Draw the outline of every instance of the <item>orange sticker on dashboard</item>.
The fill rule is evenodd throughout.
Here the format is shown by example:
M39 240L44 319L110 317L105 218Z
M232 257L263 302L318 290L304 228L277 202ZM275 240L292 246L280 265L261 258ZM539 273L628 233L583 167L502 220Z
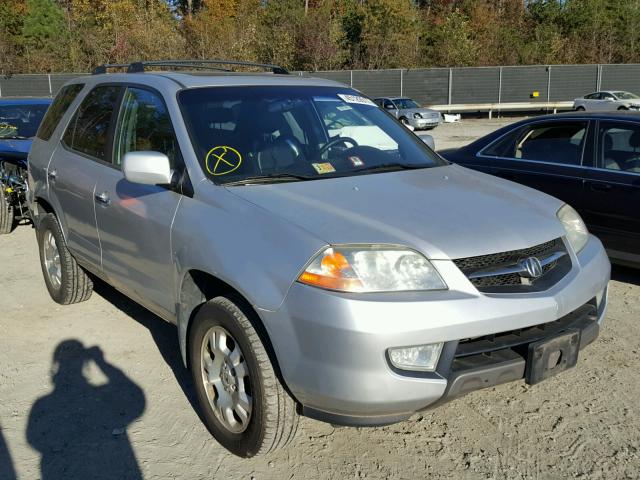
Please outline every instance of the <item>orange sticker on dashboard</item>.
M242 162L242 156L235 148L227 146L216 146L207 153L205 160L205 165L207 170L210 174L215 176L224 175L231 173L239 168Z

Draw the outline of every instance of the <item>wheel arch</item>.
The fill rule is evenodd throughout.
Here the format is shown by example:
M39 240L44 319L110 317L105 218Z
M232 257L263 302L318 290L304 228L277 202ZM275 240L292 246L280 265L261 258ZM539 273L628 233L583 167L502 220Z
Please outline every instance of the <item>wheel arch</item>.
M187 351L190 328L197 313L206 302L218 296L224 296L234 300L247 316L260 337L272 363L274 369L284 386L284 381L282 377L276 355L266 327L257 311L246 297L234 287L218 277L205 271L197 269L189 269L182 278L178 300L176 321L178 329L179 345L184 365L189 368Z
M41 196L35 196L34 201L35 209L32 209L32 212L36 214L33 219L35 227L37 228L39 224L41 218L45 215L49 214L53 214L57 219L60 224L63 237L64 237L65 241L67 240L67 233L66 224L64 223L64 219L58 213L52 204L45 198Z

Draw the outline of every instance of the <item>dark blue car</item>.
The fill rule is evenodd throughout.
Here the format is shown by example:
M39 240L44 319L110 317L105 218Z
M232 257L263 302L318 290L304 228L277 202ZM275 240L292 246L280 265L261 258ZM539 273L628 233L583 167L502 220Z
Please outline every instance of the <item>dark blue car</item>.
M33 139L51 102L49 98L30 98L28 99L0 99L0 234L9 233L17 222L28 218L28 210L25 196L27 185L27 157Z
M591 231L602 240L613 262L640 267L640 114L628 112L596 113L575 112L566 114L535 117L506 126L462 148L445 150L438 152L448 160L470 168L511 180L545 192L570 204L580 213Z

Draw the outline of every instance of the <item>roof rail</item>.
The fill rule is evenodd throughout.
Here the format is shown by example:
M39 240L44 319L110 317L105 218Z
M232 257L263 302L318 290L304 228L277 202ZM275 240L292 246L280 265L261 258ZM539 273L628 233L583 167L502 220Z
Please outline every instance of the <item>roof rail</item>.
M106 64L99 66L94 69L93 74L100 74L107 73L107 69L114 68L127 68L126 73L143 73L147 67L156 67L187 68L220 71L225 72L232 72L233 70L221 67L224 65L234 66L257 67L271 71L275 74L290 74L287 70L277 65L231 60L164 60L160 61L143 61L133 62L129 64Z

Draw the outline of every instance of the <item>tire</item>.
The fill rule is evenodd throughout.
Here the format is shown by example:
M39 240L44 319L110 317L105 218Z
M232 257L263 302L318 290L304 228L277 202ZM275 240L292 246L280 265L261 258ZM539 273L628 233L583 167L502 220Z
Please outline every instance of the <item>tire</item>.
M585 111L585 108L581 106L580 106L576 108L576 111Z
M627 111L628 109L627 107L621 106L616 110L621 111Z
M0 184L1 191L0 192L0 234L9 234L13 230L14 224L14 209L12 205L10 205L4 195L4 186Z
M46 286L52 299L59 304L65 305L82 302L89 299L93 290L93 282L86 272L79 266L67 247L58 220L54 214L46 214L39 223L37 233L41 266Z
M216 440L235 455L246 458L268 453L285 446L294 438L299 423L294 400L290 397L277 376L264 345L250 320L256 316L241 300L234 297L216 297L202 306L195 317L189 331L188 356L191 374L204 423ZM233 406L222 413L217 407L225 404ZM227 350L225 354L220 346L224 345ZM244 393L244 401L240 400Z
M410 126L410 123L406 117L401 117L400 120L402 124L406 126Z

